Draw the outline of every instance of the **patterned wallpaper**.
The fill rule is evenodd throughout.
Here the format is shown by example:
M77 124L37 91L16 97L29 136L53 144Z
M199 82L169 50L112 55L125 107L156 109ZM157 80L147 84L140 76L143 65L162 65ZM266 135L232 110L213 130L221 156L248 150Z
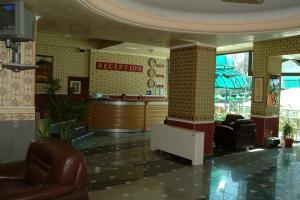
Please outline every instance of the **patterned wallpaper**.
M174 117L182 119L190 120L194 120L195 103L196 81L197 49L195 45L194 47L189 47L178 49L172 49L170 56L170 69L169 92L169 96L168 117Z
M68 35L55 33L43 32L38 32L37 37L37 44L42 44L56 46L60 46L77 48L90 49L98 49L99 45L99 40L96 40L81 38Z
M214 82L216 49L212 48L197 46L195 46L176 49L171 49L170 66L169 101L169 111L168 116L171 117L194 121L203 120L213 120L214 112Z
M147 82L149 78L147 74L149 69L148 62L149 57L144 56L132 55L120 54L108 52L93 51L91 52L90 73L90 93L99 92L107 94L120 94L125 93L129 95L145 95L148 89ZM100 70L96 69L96 63L97 61L117 63L130 64L143 65L143 73L135 72L124 72L116 71ZM164 65L164 68L155 67L156 74L162 74L166 78L158 78L154 77L155 82L160 85L164 85L165 96L167 92L167 60L163 59L156 58L156 62L160 65ZM152 89L152 94L156 90Z
M270 56L276 56L292 54L300 54L300 36L296 36L294 37L284 38L259 42L255 42L253 48L254 52L253 63L253 77L264 77L264 85L267 86L270 73L268 62ZM264 116L279 115L279 107L267 107L267 101L266 103L267 95L267 87L264 87L264 101L261 103L252 102L251 115L260 115Z
M197 73L196 88L196 98L195 115L194 120L199 121L209 121L214 120L214 105L215 81L216 59L216 48L203 47L197 46L197 70L196 75Z
M111 44L116 44L120 42L101 40L92 40L51 33L39 32L37 35L37 55L53 56L53 78L61 80L62 88L60 92L62 94L67 94L68 88L68 76L85 77L91 77L90 93L99 92L114 94L119 94L123 93L132 94L146 94L148 77L147 74L148 68L148 57L109 53L100 53L94 50L102 46L108 46ZM116 62L132 64L142 64L144 67L144 73L123 72L109 71L102 71L94 69L96 61ZM163 64L166 68L155 68L157 74L163 74L166 78L154 78L157 84L161 85L165 85L165 95L167 92L167 87L166 60L162 59L157 59L157 64ZM45 93L48 84L44 83L38 83L36 86L36 93L39 94ZM78 51L80 47L86 50L84 53ZM90 67L91 73L89 70Z
M0 121L13 120L34 120L34 93L35 89L34 87L35 77L34 70L28 70L15 73L8 69L4 69L4 70L0 72ZM36 43L30 42L26 43L22 43L21 46L21 62L26 64L30 64L34 62L35 44ZM0 42L0 62L10 62L11 58L11 54L10 50L6 49L4 42ZM24 108L29 108L21 112L18 111L24 110Z
M37 34L37 55L53 56L53 75L54 79L60 79L62 86L60 93L67 94L68 86L68 76L85 77L89 76L89 70L90 49L97 49L99 44L98 41L66 36L62 34L44 33L42 32ZM47 88L48 84L44 83L37 83L36 86L36 93L45 93ZM79 47L87 50L84 52L79 52Z

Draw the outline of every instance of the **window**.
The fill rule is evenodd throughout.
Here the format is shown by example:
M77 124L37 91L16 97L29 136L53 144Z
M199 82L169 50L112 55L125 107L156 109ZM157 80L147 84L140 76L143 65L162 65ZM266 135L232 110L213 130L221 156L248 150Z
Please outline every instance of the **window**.
M217 54L216 61L216 68L215 91L215 120L223 120L227 113L233 113L242 115L246 117L250 116L251 99L252 85L252 78L248 75L251 74L252 58L252 52L243 52L239 53L218 55Z

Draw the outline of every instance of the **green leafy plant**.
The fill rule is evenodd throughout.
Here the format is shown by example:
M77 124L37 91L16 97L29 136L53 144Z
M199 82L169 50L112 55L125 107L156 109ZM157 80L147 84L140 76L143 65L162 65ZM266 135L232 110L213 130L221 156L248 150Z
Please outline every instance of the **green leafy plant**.
M43 137L51 137L51 119L40 119L36 121L37 125L37 130L40 136Z
M48 93L51 97L55 96L56 92L60 90L62 87L60 83L60 80L59 79L55 79L51 81L48 88L47 87Z
M82 101L78 102L73 100L69 97L59 96L56 94L62 87L59 79L51 81L49 85L48 90L49 98L45 108L46 108L46 113L48 113L48 118L53 122L55 126L58 126L59 133L62 140L65 141L70 142L74 137L72 132L76 122L82 119L85 114L86 108L86 103Z
M61 138L63 141L70 142L75 137L73 133L73 130L77 121L81 120L81 118L85 115L86 107L86 103L82 102L75 102L68 98L64 99L62 99L59 106L62 114L59 114L57 119L59 120L59 127Z
M59 127L60 131L60 136L62 141L69 142L71 142L72 139L74 139L74 135L72 131L73 131L74 126L75 122L73 119L72 121L68 121L60 123Z
M48 101L45 108L47 115L48 113L48 118L52 119L53 122L58 122L60 117L58 116L63 114L60 112L62 111L61 109L59 96L55 94L62 88L62 87L59 79L54 79L49 83L49 87L47 88L47 92L49 95Z
M282 130L283 132L283 137L286 138L291 138L293 132L293 128L289 120L287 120L283 126Z

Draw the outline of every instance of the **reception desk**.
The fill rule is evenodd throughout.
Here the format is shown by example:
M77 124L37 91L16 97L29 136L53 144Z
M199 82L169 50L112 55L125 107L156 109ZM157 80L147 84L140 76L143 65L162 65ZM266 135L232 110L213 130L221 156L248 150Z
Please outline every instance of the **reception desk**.
M147 131L153 124L158 123L162 123L167 116L168 108L168 102L163 100L152 100L143 101L121 100L91 100L88 107L88 128L91 130L97 130L109 132L132 132Z

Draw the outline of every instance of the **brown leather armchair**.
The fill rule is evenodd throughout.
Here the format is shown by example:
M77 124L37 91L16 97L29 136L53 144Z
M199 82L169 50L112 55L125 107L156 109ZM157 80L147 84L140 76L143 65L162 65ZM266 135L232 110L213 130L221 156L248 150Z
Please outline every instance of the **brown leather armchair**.
M0 200L44 200L48 199L59 200L88 200L88 195L86 189L85 191L87 172L86 163L83 154L70 145L53 138L49 139L41 139L31 143L27 153L26 161L4 164L0 165Z
M233 128L229 126L223 125L218 125L215 127L214 140L217 148L218 147L237 148L253 146L255 144L256 130L256 126L255 122L249 119L237 119L235 123Z

